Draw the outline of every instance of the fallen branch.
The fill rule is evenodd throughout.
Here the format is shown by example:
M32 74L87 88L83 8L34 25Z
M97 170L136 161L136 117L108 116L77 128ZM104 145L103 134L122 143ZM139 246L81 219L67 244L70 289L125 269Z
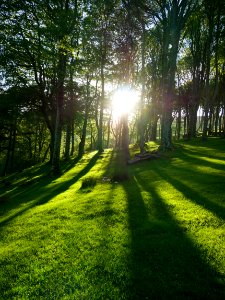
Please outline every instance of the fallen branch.
M160 155L156 153L152 154L154 153L148 153L148 152L143 154L139 153L141 154L136 154L134 158L130 160L128 160L128 164L134 164L141 161L146 160L160 158Z

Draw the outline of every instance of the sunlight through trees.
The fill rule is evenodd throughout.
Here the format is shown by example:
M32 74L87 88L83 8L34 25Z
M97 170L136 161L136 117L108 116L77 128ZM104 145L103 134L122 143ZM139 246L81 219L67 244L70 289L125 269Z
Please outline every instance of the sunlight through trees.
M0 151L1 173L4 174L43 161L50 160L54 173L60 173L60 160L63 156L67 161L71 155L82 156L85 151L96 148L100 153L106 148L125 145L129 153L128 144L133 143L139 145L141 154L145 152L145 143L151 140L160 140L160 150L166 151L173 148L173 139L192 138L201 135L204 140L210 135L225 135L224 125L225 99L224 95L225 75L224 37L225 31L225 1L194 0L156 1L141 0L85 1L79 0L41 1L12 1L2 0L0 14L2 29L0 40L1 89L0 94ZM115 120L123 116L124 126L115 129ZM118 90L124 86L129 86L132 90L131 94ZM133 104L137 93L140 101ZM132 112L129 116L126 121L125 114ZM23 160L18 160L23 152ZM198 115L200 109L202 114Z

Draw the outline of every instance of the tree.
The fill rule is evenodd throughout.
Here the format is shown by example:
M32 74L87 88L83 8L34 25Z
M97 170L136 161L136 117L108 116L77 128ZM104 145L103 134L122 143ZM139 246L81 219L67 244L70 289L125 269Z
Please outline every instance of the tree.
M35 81L38 87L38 91L40 104L40 109L43 114L51 135L51 161L54 174L60 172L59 161L60 157L61 135L63 119L64 101L64 88L67 68L69 57L73 56L74 49L77 45L77 37L79 33L79 23L80 19L78 1L61 0L57 2L53 1L47 1L13 2L3 1L2 17L5 21L4 28L4 40L6 49L5 62L5 67L7 71L7 79L9 85L10 83L10 76L16 76L20 82L28 84ZM14 52L10 51L13 47Z
M172 103L175 96L175 78L177 57L178 53L180 40L182 31L186 23L188 18L199 1L195 0L185 1L187 0L175 0L173 1L154 1L150 7L150 12L153 18L160 24L161 30L161 45L162 49L161 54L161 80L162 98L161 143L160 149L164 150L171 149L172 145L172 135L171 131L172 117Z

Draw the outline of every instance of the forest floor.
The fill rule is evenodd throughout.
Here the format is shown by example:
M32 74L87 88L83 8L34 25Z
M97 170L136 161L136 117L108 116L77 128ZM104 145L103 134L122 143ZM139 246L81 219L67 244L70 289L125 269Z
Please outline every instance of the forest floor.
M211 138L203 144L200 140L176 143L176 149L156 160L150 160L127 166L118 161L116 153L108 149L100 156L95 152L87 154L80 160L64 164L63 175L56 179L48 175L48 165L31 168L0 181L0 299L113 299L225 299L225 145L225 141L218 138Z

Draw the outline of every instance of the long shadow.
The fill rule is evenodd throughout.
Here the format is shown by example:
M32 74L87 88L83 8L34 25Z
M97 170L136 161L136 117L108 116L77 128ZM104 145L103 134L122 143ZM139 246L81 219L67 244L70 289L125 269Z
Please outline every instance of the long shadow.
M202 157L197 157L188 154L189 152L185 150L183 151L182 152L182 156L180 158L189 163L192 163L196 165L201 166L210 167L216 169L216 170L225 171L225 165L214 163L200 158ZM214 158L213 156L205 155L207 157L217 159L216 155Z
M221 155L216 154L216 152L215 152L212 154L206 153L202 151L187 148L183 148L182 150L182 154L183 152L185 153L192 156L196 156L200 157L198 156L202 154L205 156L206 156L211 159L215 159L221 161L225 162L224 161L224 158L221 153Z
M191 140L187 141L188 145L192 146L193 147L199 146L204 149L205 148L207 150L217 150L221 147L222 143L222 139L220 138L209 138L205 141L202 141L201 138L199 138L195 140ZM185 144L186 144L185 140L184 143Z
M26 200L25 201L21 201L15 205L15 203L10 203L10 205L8 205L8 210L6 211L9 211L17 206L18 204L25 203L32 201L30 204L25 207L21 209L16 213L10 216L1 222L0 221L0 226L4 226L16 217L22 214L26 211L38 205L42 205L46 203L53 198L59 194L64 192L72 185L76 182L82 177L89 172L92 167L94 166L100 156L97 152L90 160L86 166L75 176L68 180L58 184L53 187L55 188L47 188L46 185L42 186L39 184L30 189L28 188L27 190L23 191L23 196ZM35 196L36 193L39 196ZM36 198L36 200L32 199Z
M71 159L65 162L64 163L61 168L62 173L68 172L71 169L80 161L82 160L82 157L80 156L78 156L73 159Z
M167 206L151 184L139 176L138 172L135 173L136 179L131 179L132 183L123 185L127 195L130 228L131 234L131 246L132 250L131 269L132 274L131 293L130 299L214 299L224 299L225 295L224 286L218 282L220 279L218 274L202 261L201 254L170 213ZM149 199L147 202L142 199L141 191L147 193Z
M215 202L211 201L196 191L189 187L180 180L176 179L177 178L172 177L165 172L165 170L161 170L160 168L153 170L163 179L168 182L172 185L186 197L186 198L210 211L216 215L218 217L224 220L225 220L225 207Z
M82 158L81 157L77 157L61 164L61 175L59 176L54 176L51 172L51 163L46 163L39 166L35 166L24 170L25 171L15 173L7 177L7 179L2 178L0 182L0 187L3 192L6 191L9 198L11 195L16 196L24 192L23 188L43 187L48 185L59 177L64 174L74 167Z

